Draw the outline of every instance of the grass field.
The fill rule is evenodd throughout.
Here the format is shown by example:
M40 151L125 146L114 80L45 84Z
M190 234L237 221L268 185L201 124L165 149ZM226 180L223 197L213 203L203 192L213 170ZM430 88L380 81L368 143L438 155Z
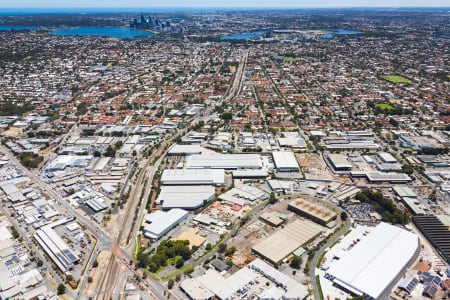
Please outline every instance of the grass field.
M381 78L392 83L404 83L408 84L412 81L402 76L398 75L382 75Z
M294 62L298 61L298 58L283 56L277 56L278 59L283 59L283 62L286 64L292 64Z
M377 107L383 110L392 110L395 108L391 105L386 103L379 103L374 106Z

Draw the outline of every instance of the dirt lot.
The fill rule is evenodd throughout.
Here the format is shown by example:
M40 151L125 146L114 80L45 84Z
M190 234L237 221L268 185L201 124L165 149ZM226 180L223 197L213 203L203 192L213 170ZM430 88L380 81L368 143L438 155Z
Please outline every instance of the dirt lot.
M332 172L319 154L313 153L295 153L296 157L299 164L302 169L306 179L316 179L318 178L328 180L343 180L345 177L332 173Z

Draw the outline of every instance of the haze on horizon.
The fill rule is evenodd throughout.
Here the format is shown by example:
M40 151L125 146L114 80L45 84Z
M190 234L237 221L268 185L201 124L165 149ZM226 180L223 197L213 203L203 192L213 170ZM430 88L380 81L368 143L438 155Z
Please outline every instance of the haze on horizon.
M157 2L146 0L98 0L94 1L90 0L18 0L14 1L6 1L0 4L0 10L3 8L18 8L22 9L33 8L121 8L194 8L198 7L243 8L271 8L281 8L283 7L290 8L335 7L333 8L342 7L449 7L449 0L398 0L394 1L388 0L372 0L368 1L354 0L318 0L314 1L298 0L280 0L276 1L262 0L236 0L220 1L216 0L212 1L196 0L187 1L185 0L169 0Z

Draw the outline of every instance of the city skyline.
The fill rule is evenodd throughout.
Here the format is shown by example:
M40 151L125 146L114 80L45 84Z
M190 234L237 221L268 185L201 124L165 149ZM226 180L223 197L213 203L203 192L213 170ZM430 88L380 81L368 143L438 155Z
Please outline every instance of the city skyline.
M264 8L325 8L354 7L449 7L448 2L444 0L433 0L429 1L417 0L413 1L407 0L400 0L393 3L387 0L379 0L364 2L353 0L341 0L337 1L325 0L321 0L313 2L305 1L282 0L276 2L264 0L260 1L253 0L241 1L233 0L225 2L223 1L210 1L206 2L201 0L191 1L188 3L178 0L174 0L157 3L150 3L144 0L134 0L125 2L121 1L112 1L102 0L93 2L86 0L76 1L72 0L61 2L62 1L48 0L35 1L27 0L19 0L17 1L0 4L0 8L6 8L10 9L15 8L25 9L38 8L199 8L203 7L220 8L249 8L253 7Z

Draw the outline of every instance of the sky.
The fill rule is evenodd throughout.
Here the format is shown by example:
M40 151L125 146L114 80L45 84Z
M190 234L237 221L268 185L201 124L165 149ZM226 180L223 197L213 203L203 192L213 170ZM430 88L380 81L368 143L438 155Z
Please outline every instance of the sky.
M192 7L300 7L395 7L450 7L450 0L364 0L273 0L214 0L210 1L200 0L167 0L163 1L141 0L16 0L12 1L6 0L0 0L0 13L2 8L61 8L65 7L92 8L98 8L102 7L113 8L126 7L153 8L166 8L181 7L185 8Z

